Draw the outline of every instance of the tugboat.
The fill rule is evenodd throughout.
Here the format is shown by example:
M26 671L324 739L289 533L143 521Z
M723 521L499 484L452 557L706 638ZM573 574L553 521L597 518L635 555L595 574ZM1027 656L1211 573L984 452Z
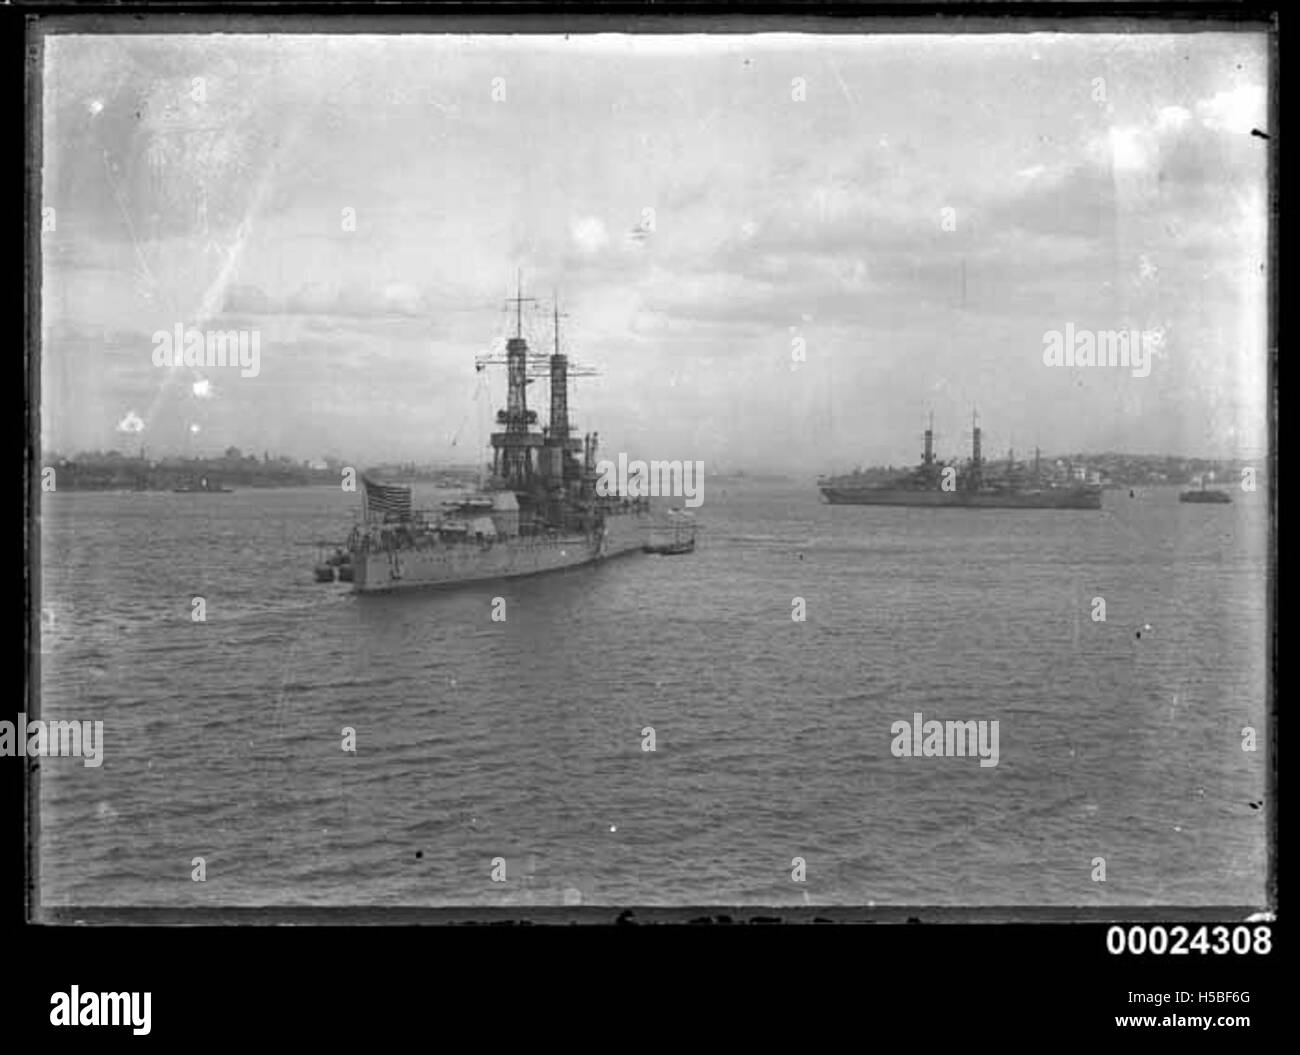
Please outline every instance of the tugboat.
M1231 497L1228 492L1216 489L1211 490L1206 488L1206 477L1202 474L1200 490L1193 490L1185 491L1180 494L1180 502L1202 504L1227 504L1232 502Z

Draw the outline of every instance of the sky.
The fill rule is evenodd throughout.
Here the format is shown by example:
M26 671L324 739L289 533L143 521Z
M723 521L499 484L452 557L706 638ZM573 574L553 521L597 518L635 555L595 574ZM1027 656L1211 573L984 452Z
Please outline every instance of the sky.
M929 413L939 454L966 454L977 409L986 451L1119 451L1249 459L1267 452L1268 140L1268 45L1260 34L806 36L802 35L593 36L53 35L44 40L41 435L45 450L147 449L151 456L268 450L298 458L479 462L504 391L504 371L473 364L514 332L511 297L522 274L524 336L549 351L558 297L561 349L598 373L574 380L570 404L579 429L599 431L605 456L702 460L712 469L811 473L917 461ZM1076 330L1160 333L1148 377L1123 368L1045 364L1045 334ZM260 371L155 364L155 333L177 327L258 333ZM529 402L546 416L545 383L529 386Z

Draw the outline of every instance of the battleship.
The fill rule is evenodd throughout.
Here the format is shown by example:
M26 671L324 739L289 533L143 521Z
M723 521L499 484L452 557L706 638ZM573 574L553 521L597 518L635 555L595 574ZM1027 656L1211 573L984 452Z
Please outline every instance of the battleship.
M981 453L981 428L973 422L973 457L963 466L941 464L933 453L933 420L925 432L921 464L905 474L886 476L859 473L819 478L818 488L829 504L1026 509L1101 509L1102 491L1099 483L1074 480L1060 481L1042 471L1040 452L1036 451L1032 469L1016 463L1012 452L1000 473L991 471Z
M414 510L410 485L390 483L362 474L363 513L345 545L355 592L371 592L452 585L556 571L641 551L650 531L649 500L596 492L598 433L576 435L567 405L570 376L591 376L595 371L572 363L560 352L558 303L554 309L555 349L549 356L532 352L522 333L522 304L527 301L520 288L510 301L515 307L515 335L507 340L504 357L494 353L477 357L476 371L504 365L507 376L507 403L497 414L498 431L491 433L491 476L479 489L429 510ZM548 424L539 427L537 411L528 407L527 386L536 379L549 380L550 412Z

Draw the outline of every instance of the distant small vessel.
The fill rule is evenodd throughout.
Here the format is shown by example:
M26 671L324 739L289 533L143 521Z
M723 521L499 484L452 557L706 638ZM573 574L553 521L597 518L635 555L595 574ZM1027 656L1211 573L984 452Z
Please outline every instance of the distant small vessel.
M205 475L195 483L187 484L173 489L173 493L233 493L232 490L212 483Z
M689 515L683 511L669 510L674 519L672 538L667 540L652 538L643 548L643 552L651 554L670 555L679 555L693 552L695 547L695 524L688 519Z
M1180 494L1180 502L1191 503L1200 503L1223 504L1231 503L1231 497L1226 491L1206 489L1205 476L1201 477L1201 489L1185 491Z

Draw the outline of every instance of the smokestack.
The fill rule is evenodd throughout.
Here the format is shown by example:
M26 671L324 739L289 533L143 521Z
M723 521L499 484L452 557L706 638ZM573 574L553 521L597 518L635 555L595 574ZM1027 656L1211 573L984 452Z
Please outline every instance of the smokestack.
M507 347L508 380L507 411L509 424L518 425L523 423L526 413L526 370L527 344L524 339L516 337L508 340Z
M555 354L550 357L550 387L551 391L550 434L551 438L562 446L567 444L570 430L567 407L567 356Z

